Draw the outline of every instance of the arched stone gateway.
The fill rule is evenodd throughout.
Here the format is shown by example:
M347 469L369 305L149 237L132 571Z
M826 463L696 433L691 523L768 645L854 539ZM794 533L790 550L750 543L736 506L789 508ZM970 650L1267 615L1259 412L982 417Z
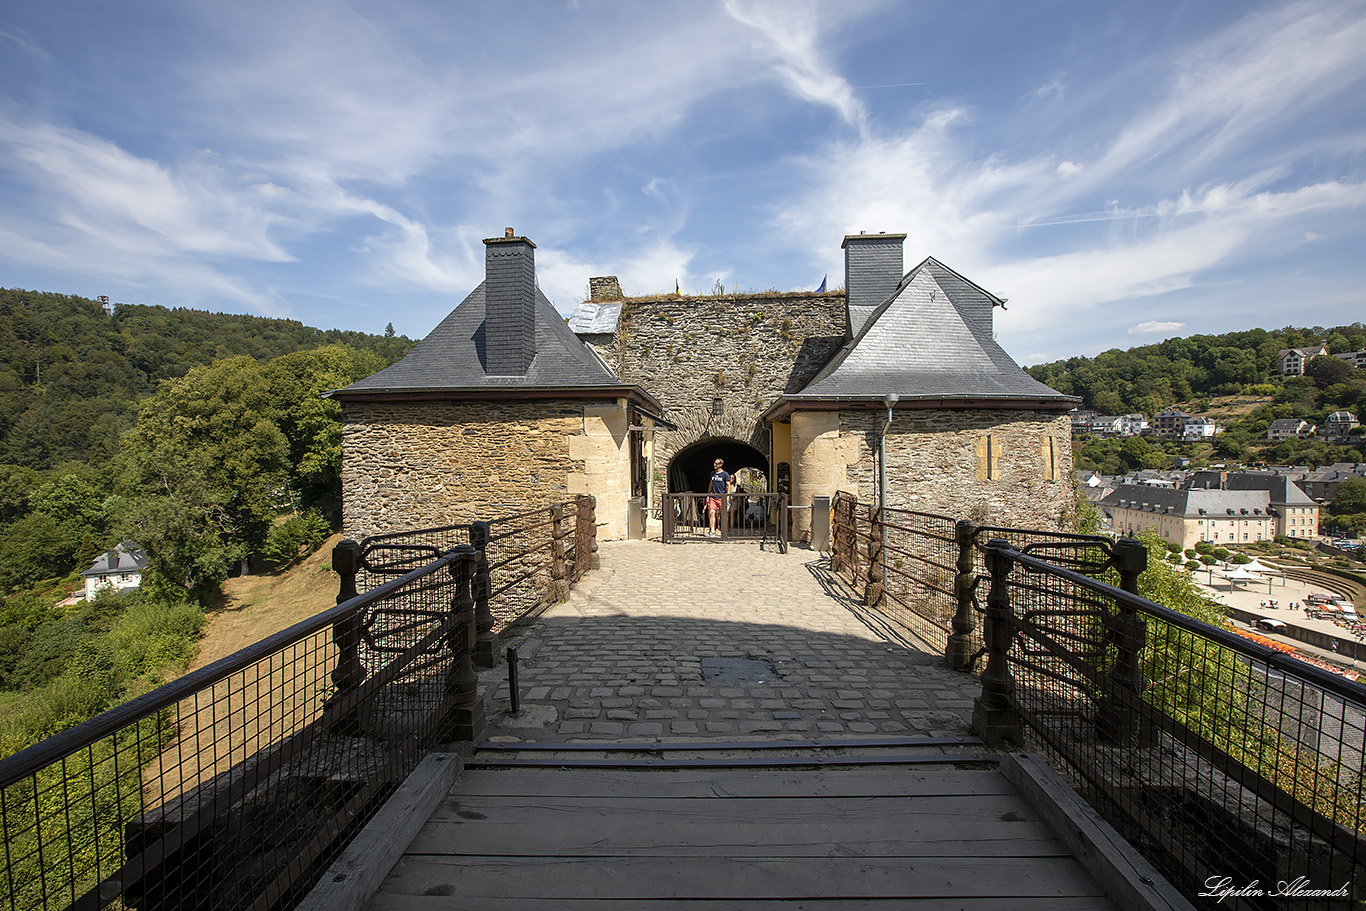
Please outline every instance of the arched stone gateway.
M758 472L764 479L763 488L751 492L769 492L771 481L768 459L765 454L747 444L734 439L712 438L699 441L683 449L669 461L667 475L667 488L669 493L706 493L715 458L722 458L726 471L735 476L745 469Z

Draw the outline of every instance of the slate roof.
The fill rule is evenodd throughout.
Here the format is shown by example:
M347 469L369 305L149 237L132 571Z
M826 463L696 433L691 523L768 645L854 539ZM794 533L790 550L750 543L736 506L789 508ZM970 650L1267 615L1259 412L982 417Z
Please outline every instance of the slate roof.
M987 400L1048 402L1066 409L1080 400L1060 393L1027 375L991 337L991 309L1003 302L931 257L906 274L892 295L873 312L860 331L800 393L784 396L784 401L798 403L804 400L859 398L879 400L888 393L897 393L901 400Z
M332 394L339 398L372 394L517 389L532 390L564 388L605 387L628 388L580 341L538 287L535 293L535 357L524 376L487 375L484 336L485 283L481 283L406 356L395 364Z
M102 577L117 573L142 572L147 567L147 559L140 546L130 541L126 541L119 544L111 551L101 554L88 569L80 573L84 577Z
M1155 514L1167 514L1190 518L1264 517L1272 514L1268 492L1264 490L1231 490L1176 488L1160 488L1126 484L1117 487L1100 500L1099 506L1109 509L1137 509Z
M1304 507L1318 505L1293 481L1284 475L1251 473L1229 473L1226 484L1228 491L1263 490L1268 491L1271 502L1278 505Z

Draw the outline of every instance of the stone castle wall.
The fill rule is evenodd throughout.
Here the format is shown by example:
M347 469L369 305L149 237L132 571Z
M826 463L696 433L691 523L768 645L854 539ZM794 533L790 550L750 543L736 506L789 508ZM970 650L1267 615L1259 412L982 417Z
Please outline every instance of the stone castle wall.
M496 518L589 493L599 497L598 517L607 536L622 536L625 526L625 501L629 484L624 403L585 404L571 401L537 401L509 403L484 402L346 403L343 410L343 532L350 537Z
M625 383L640 385L661 401L678 430L656 434L656 464L662 472L677 453L700 440L731 437L768 455L770 431L758 418L783 393L798 392L843 345L846 321L843 292L829 293L760 294L745 296L635 298L624 301L611 351L598 350ZM724 414L712 415L714 396L724 400Z
M890 506L971 519L980 524L1060 530L1068 525L1073 501L1071 477L1071 423L1067 414L1050 411L933 409L897 411L888 436L888 498ZM877 435L883 420L875 411L842 413L841 433L856 440L856 463L850 466L849 479L857 485L860 500L876 501Z
M1047 529L1067 528L1072 507L1070 418L1052 411L908 409L896 411L887 439L889 506L970 519L987 524ZM832 496L839 488L857 494L861 502L875 503L878 495L877 470L878 438L886 412L879 410L850 410L841 412L798 412L792 416L794 473L800 480L794 490L793 503L805 506L813 496ZM794 530L800 538L810 533L805 517L795 513Z

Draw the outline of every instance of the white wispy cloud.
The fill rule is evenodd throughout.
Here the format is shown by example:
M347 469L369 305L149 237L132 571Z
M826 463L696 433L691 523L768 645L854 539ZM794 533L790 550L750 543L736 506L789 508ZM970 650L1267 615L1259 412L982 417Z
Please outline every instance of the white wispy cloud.
M867 131L867 110L855 95L849 82L833 68L824 51L824 41L829 41L831 29L823 27L818 14L823 8L812 2L742 2L738 0L725 0L725 8L732 17L758 32L764 40L761 46L790 90L803 99L833 108L843 120L865 135Z
M1131 327L1127 330L1129 334L1145 334L1168 333L1176 332L1185 327L1186 323L1179 321L1166 321L1148 320Z

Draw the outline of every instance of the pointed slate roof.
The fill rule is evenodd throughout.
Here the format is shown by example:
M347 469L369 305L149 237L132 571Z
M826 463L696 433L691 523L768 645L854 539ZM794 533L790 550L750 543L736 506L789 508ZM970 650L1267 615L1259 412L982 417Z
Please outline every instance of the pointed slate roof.
M406 356L395 364L332 394L334 398L344 399L381 394L458 392L465 391L583 389L587 387L644 392L624 384L577 338L538 287L535 292L535 355L525 375L491 375L486 372L485 327L485 286L482 282Z
M967 404L1012 403L1062 410L1073 408L1079 399L1062 394L1027 375L991 337L992 308L1004 302L931 257L909 271L889 298L871 314L860 331L801 392L785 396L765 417L771 420L806 403L855 400L880 400L889 393L897 393L901 402L930 401Z
M80 574L84 577L101 577L121 573L141 572L146 569L147 559L140 545L130 541L123 541L113 549L102 554L92 562L91 566Z

